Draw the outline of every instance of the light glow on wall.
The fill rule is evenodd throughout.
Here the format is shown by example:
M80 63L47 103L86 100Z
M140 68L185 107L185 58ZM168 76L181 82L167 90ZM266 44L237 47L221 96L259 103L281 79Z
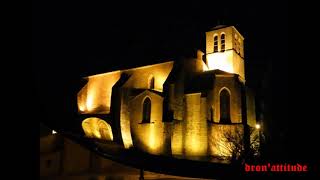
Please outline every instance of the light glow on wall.
M78 106L80 111L83 112L85 111L85 106L81 103L80 105L80 102Z
M86 78L88 81L86 85L80 90L77 96L79 113L83 114L93 113L102 114L107 114L110 112L111 100L111 96L112 88L116 82L117 82L120 77L120 71L114 71L112 72L96 75L91 76Z
M131 148L133 145L132 139L131 137L131 133L129 128L125 128L121 127L122 130L121 131L123 142L124 143L124 147L127 149Z
M232 62L232 58L229 58L227 53L214 53L212 54L208 54L207 56L207 60L208 70L213 70L217 69L231 73L234 73L234 70Z
M182 155L183 153L183 146L182 137L183 132L182 125L183 121L180 121L173 123L173 133L171 139L171 146L172 154L175 155Z
M202 61L202 71L208 71L209 69L207 65Z
M202 151L201 153L202 149L202 145L201 142L197 136L193 136L191 138L191 142L187 144L189 144L191 148L188 148L187 146L188 151L189 149L190 155L203 155Z
M93 130L93 134L96 138L100 139L101 137L101 135L98 129L94 129L96 130Z
M95 90L96 89L90 89L89 93L88 91L87 99L86 103L87 111L92 111L94 108L93 104L94 105Z
M168 75L163 73L160 74L159 73L157 77L156 75L155 82L155 90L162 92L163 90L163 85L165 81L166 80Z
M121 108L121 115L120 124L121 134L123 142L124 147L127 149L133 147L133 143L131 134L130 123L130 117L129 119L127 111L124 110L128 108L129 107L125 104L127 103L124 103L122 104L123 108Z
M151 123L149 127L149 138L148 147L150 148L151 152L155 151L157 149L156 144L156 139L155 128L153 123Z
M184 146L186 156L205 156L207 153L207 137L205 132L206 130L203 125L204 124L206 123L206 120L201 118L201 93L195 93L193 94L189 94L185 95L185 102L186 102L184 106L186 112L184 116L185 122L185 148Z
M88 118L83 121L82 124L83 131L85 132L86 137L93 138L102 139L111 141L113 140L113 136L111 127L108 123L103 120L98 118L92 117L93 118Z

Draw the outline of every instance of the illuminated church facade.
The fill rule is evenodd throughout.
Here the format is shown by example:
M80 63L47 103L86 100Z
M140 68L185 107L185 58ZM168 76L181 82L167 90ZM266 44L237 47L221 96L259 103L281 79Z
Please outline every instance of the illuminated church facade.
M113 71L86 77L87 83L78 93L78 108L84 133L88 137L112 141L122 144L126 149L134 147L155 155L170 155L180 157L231 156L227 142L223 141L225 133L238 131L243 133L245 124L255 128L257 124L256 119L254 94L245 86L244 51L244 39L234 26L217 26L206 33L206 49L205 53L198 50L194 56L175 61L166 61L162 63L122 70Z

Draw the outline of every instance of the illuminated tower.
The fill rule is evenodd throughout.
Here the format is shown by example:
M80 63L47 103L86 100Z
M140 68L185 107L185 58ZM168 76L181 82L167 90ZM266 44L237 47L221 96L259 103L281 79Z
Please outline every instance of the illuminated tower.
M245 81L244 64L244 52L243 43L244 39L242 35L238 32L234 26L223 26L219 25L211 29L211 31L206 32L206 63L210 71L211 70L218 69L226 72L238 74L243 82Z

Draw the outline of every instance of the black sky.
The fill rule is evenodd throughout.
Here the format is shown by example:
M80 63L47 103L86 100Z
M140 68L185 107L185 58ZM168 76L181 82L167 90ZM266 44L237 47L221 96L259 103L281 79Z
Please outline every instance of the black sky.
M33 1L32 12L32 62L34 82L34 98L35 106L40 109L38 116L40 120L49 124L55 128L63 126L65 128L80 128L80 123L74 118L76 113L76 94L82 86L80 79L85 76L104 72L160 62L186 54L193 48L204 49L204 39L205 31L218 24L234 25L245 38L245 53L246 75L248 86L252 87L258 93L263 94L270 104L276 137L286 136L288 119L287 110L288 103L287 90L288 74L287 67L288 61L287 50L288 44L287 13L287 4L273 1L254 1L247 3L240 1L236 3L232 2L222 3L211 2L182 4L159 4L152 2L145 4L126 4L125 2L118 4L83 2L53 2ZM274 87L280 88L283 93L276 93ZM266 88L262 88L262 79L265 79ZM76 123L78 127L74 127Z

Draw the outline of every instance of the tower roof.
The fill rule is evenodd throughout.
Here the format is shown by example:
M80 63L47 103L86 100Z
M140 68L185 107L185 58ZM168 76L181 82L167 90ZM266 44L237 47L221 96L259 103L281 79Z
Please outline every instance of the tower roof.
M210 28L210 31L212 31L224 28L230 27L234 29L241 37L243 40L244 38L240 32L232 25L218 25L212 28Z
M211 30L215 30L227 27L231 26L229 25L218 25L212 28L209 29Z

